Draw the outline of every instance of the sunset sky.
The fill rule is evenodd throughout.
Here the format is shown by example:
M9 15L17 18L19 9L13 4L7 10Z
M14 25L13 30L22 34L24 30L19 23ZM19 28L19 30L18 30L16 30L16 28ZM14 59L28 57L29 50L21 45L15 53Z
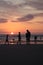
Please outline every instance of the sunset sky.
M33 34L43 34L43 0L0 0L0 34L5 34L6 33L10 34L12 32L15 34L19 32L20 31L22 33L26 32L26 28L27 29Z

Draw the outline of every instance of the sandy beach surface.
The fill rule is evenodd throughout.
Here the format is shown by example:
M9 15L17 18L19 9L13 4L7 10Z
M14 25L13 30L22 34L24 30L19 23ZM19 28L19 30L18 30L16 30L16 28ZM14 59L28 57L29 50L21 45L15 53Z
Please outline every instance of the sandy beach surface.
M32 44L28 45L24 44L21 45L17 44L19 45L15 44L0 44L0 65L3 64L24 64L22 63L31 65L32 64L37 65L37 63L41 65L43 65L43 44Z

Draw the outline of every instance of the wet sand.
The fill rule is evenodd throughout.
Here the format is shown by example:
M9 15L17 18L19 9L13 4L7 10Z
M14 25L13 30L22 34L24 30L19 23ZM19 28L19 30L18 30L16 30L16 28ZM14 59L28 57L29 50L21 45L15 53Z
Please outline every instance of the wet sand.
M27 64L32 65L30 64L34 65L32 64L37 65L37 63L41 65L43 64L43 44L30 44L28 45L24 44L18 45L20 44L16 45L18 44L0 44L0 64L24 64L22 63Z

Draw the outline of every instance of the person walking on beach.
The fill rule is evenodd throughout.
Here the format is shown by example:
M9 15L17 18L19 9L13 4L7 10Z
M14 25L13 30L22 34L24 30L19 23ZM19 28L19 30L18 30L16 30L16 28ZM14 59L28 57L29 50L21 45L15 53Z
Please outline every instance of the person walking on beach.
M6 39L5 43L8 43L9 45L8 38L8 34L6 35Z
M21 44L21 33L19 31L18 36L18 43Z
M26 30L26 41L28 45L30 41L31 34L29 30Z

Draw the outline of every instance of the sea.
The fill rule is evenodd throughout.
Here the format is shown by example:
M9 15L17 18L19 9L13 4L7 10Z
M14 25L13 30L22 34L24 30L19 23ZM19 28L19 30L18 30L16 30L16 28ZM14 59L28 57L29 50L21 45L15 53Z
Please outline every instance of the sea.
M30 38L30 44L43 44L43 35L36 35L32 34ZM18 35L13 35L9 34L8 37L9 44L17 44L18 42ZM4 41L6 41L6 34L0 34L0 44L6 44L8 43ZM21 35L21 44L26 44L26 36L25 35ZM37 40L36 43L34 37L37 36Z

